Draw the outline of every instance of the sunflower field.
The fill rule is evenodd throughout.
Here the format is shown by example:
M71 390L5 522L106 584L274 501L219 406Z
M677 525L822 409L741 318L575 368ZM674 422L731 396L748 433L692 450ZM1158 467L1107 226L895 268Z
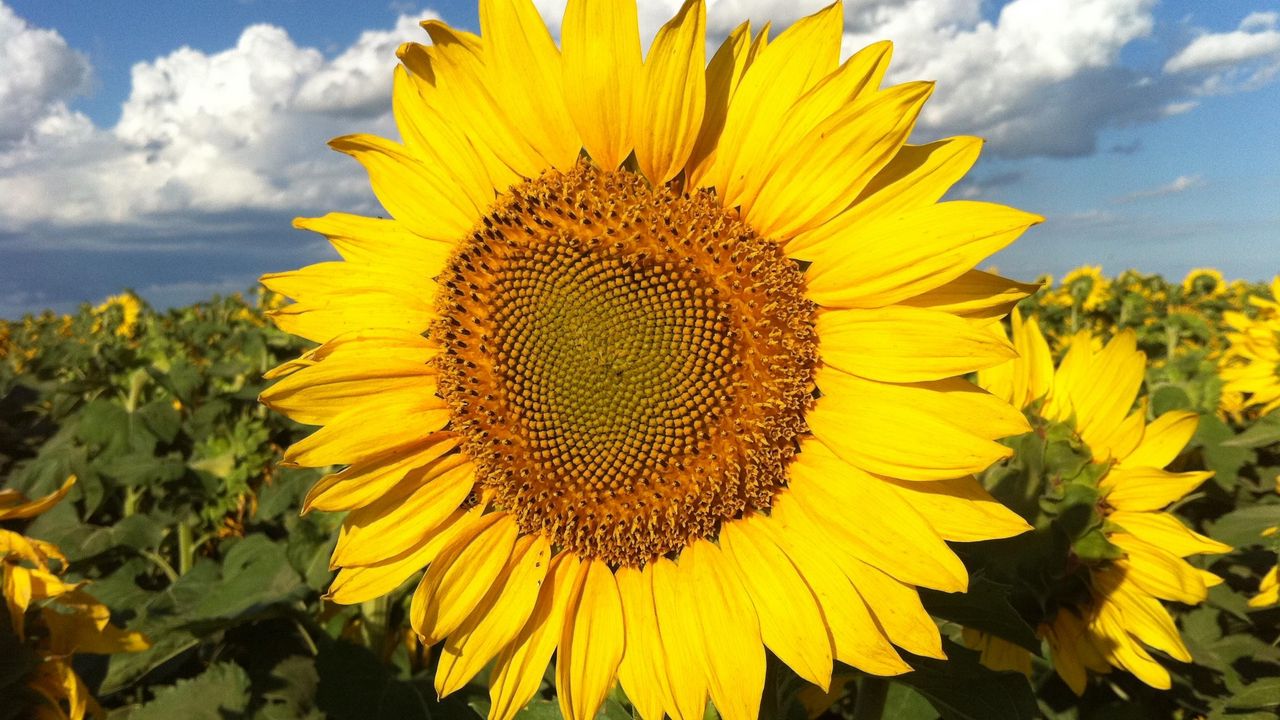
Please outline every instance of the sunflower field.
M251 301L237 295L160 313L129 292L74 314L33 316L0 323L0 555L7 612L0 613L0 718L52 717L169 718L468 718L488 715L492 696L480 676L440 699L435 674L439 649L424 645L409 623L416 575L386 595L351 603L334 602L330 560L343 518L338 512L301 512L307 491L330 470L282 465L282 453L310 430L259 404L267 373L310 346L272 327L265 315L281 307L281 296L259 291ZM825 692L771 655L759 715L774 718L1269 718L1280 708L1280 626L1276 574L1280 495L1279 286L1225 281L1215 270L1195 270L1181 283L1131 271L1109 278L1086 266L1055 283L1045 277L1005 328L1021 359L976 374L977 383L1025 410L1033 431L1003 440L1015 452L981 474L983 486L1034 528L1011 537L954 544L970 577L967 592L919 591L923 606L941 631L941 648L903 647L903 670L870 674L838 661ZM1065 415L1042 401L1035 387L1068 384L1091 363L1100 370L1074 389L1116 406L1114 428L1084 422L1082 395ZM560 718L552 667L516 718ZM1177 489L1145 494L1108 487L1107 472L1178 478ZM611 688L597 716L618 719L640 716L622 687ZM1108 642L1107 610L1117 605L1122 629L1140 642ZM851 528L867 522L868 508L834 507ZM1125 428L1144 428L1151 443L1124 440ZM1134 621L1132 607L1144 608L1150 617Z

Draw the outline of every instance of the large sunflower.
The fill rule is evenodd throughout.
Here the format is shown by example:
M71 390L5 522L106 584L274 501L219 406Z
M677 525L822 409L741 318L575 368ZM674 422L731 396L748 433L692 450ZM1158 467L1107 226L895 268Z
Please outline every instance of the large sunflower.
M1048 344L1034 320L1023 321L1015 311L1012 336L1020 356L1011 362L978 372L979 385L1025 409L1041 437L1057 437L1054 425L1068 429L1071 443L1081 442L1090 462L1066 487L1053 488L1062 506L1085 503L1094 516L1090 523L1072 523L1092 531L1076 540L1068 566L1074 573L1057 581L1058 594L1046 599L1043 617L1033 619L1050 647L1054 669L1077 694L1085 689L1088 672L1107 673L1112 665L1127 670L1152 687L1168 689L1170 674L1146 649L1150 646L1186 663L1192 659L1161 600L1197 605L1206 599L1208 588L1222 582L1216 575L1191 566L1184 558L1195 554L1228 552L1231 547L1192 531L1164 509L1196 488L1214 473L1205 471L1175 473L1163 469L1175 459L1194 434L1199 417L1192 411L1167 411L1148 424L1146 399L1137 400L1146 369L1146 355L1137 349L1135 333L1126 329L1104 345L1086 330L1075 335L1055 370ZM1029 671L1027 652L992 638L974 638L969 639L982 648L990 665Z
M881 89L891 45L878 43L839 63L843 9L837 2L773 38L738 26L704 67L705 5L689 1L660 31L642 60L634 3L569 1L559 50L529 0L482 0L480 37L426 21L432 45L403 45L392 100L403 143L357 134L330 143L361 162L391 220L335 214L295 222L328 237L345 259L263 278L264 284L297 300L273 315L282 329L323 344L275 371L262 401L301 422L325 427L286 451L286 462L304 466L347 465L312 488L305 508L348 512L334 555L333 600L353 604L388 593L426 566L409 609L413 628L428 643L443 642L434 684L442 695L463 686L491 661L492 718L508 718L533 696L554 652L559 702L566 718L591 718L616 678L644 718L701 718L708 695L729 719L756 717L769 649L804 678L826 688L835 659L883 676L909 670L893 646L941 658L939 631L921 606L916 586L963 591L967 572L944 542L1006 537L1027 529L969 476L1010 452L995 440L1027 429L1021 413L956 376L1013 356L988 327L1032 288L971 268L1041 218L995 204L937 201L974 163L981 142L965 136L918 146L904 144L932 85L913 82Z
M1223 319L1229 328L1226 335L1229 345L1220 360L1220 374L1223 381L1223 401L1240 398L1244 408L1260 406L1259 413L1266 414L1280 407L1280 276L1276 276L1271 285L1272 300L1256 296L1248 297L1249 303L1257 308L1254 316L1236 310L1223 313Z

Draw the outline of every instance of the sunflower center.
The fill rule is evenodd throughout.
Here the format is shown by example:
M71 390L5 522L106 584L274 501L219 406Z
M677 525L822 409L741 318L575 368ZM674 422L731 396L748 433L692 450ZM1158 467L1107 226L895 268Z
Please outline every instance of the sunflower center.
M786 482L786 469L805 426L817 353L813 304L804 297L802 277L795 263L705 192L688 195L653 187L628 171L605 172L583 162L567 173L552 172L510 190L458 250L440 278L440 321L431 332L441 344L439 385L483 488L492 492L496 505L514 514L524 532L545 532L560 546L617 565L640 565L700 537L715 538L722 523L750 510L765 510Z

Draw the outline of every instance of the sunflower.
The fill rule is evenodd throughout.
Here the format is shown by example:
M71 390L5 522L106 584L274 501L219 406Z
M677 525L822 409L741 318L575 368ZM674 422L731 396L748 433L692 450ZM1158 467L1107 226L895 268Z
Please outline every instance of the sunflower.
M1061 284L1061 292L1070 300L1069 304L1079 307L1086 311L1092 311L1100 308L1106 301L1110 284L1102 274L1101 266L1082 266L1071 271L1064 275Z
M590 718L617 679L642 717L702 718L708 696L728 719L757 717L768 649L813 685L828 688L834 659L883 676L910 670L894 647L941 658L940 636L915 589L965 590L967 571L944 542L1008 537L1028 526L990 498L970 476L1011 452L995 440L1027 430L1022 414L958 376L1008 360L1014 350L989 327L1034 288L971 268L1041 218L995 204L937 201L976 161L980 141L964 136L917 146L904 144L933 86L916 82L881 89L891 45L879 42L839 63L843 18L839 2L799 21L775 38L739 25L704 66L705 5L688 1L660 31L642 59L634 3L568 2L558 49L529 0L482 0L479 37L427 20L432 45L401 46L392 105L403 143L357 134L330 143L362 164L391 220L334 213L295 224L327 236L345 259L262 278L296 302L272 313L280 328L322 344L269 374L280 380L261 397L267 405L320 430L285 451L287 464L346 467L319 480L304 508L347 512L333 557L332 600L354 604L389 593L426 566L409 605L411 625L426 644L443 642L434 684L442 695L459 689L491 662L491 718L509 718L534 695L554 652L559 703L566 718Z
M1203 298L1217 298L1225 296L1227 289L1227 282L1219 270L1211 268L1195 268L1188 272L1182 282L1182 290L1185 295Z
M1061 428L1086 455L1084 470L1055 489L1057 503L1082 503L1093 515L1091 522L1076 524L1089 530L1075 541L1067 567L1078 568L1078 573L1058 584L1063 593L1048 600L1042 617L1036 619L1039 635L1048 642L1055 670L1076 694L1084 691L1088 671L1107 673L1112 666L1128 670L1146 684L1164 690L1171 686L1169 673L1146 649L1150 646L1186 663L1192 659L1160 599L1194 605L1206 599L1208 587L1221 583L1221 578L1190 565L1184 558L1195 554L1228 552L1230 547L1190 530L1164 508L1192 491L1214 474L1208 471L1175 473L1164 470L1192 439L1199 417L1191 411L1168 411L1148 424L1146 400L1137 401L1146 365L1145 354L1137 350L1134 331L1122 331L1104 345L1085 330L1074 336L1057 368L1038 324L1013 313L1013 342L1020 356L1007 364L979 371L977 384L1023 408L1042 437L1055 438ZM1001 641L984 646L980 635L971 633L971 644L1000 659L1002 667L1012 666L1009 653L1027 653Z
M1223 319L1229 329L1226 334L1229 346L1220 360L1220 375L1223 381L1222 398L1244 397L1243 404L1245 408L1261 406L1259 412L1264 415L1280 407L1280 301L1280 276L1276 276L1271 285L1272 300L1256 296L1248 297L1249 303L1257 308L1255 317L1239 311L1223 312Z
M83 681L72 668L73 653L108 654L146 650L150 644L141 633L126 631L110 623L110 610L82 589L86 582L69 582L64 576L68 561L56 545L0 528L0 582L7 610L7 622L0 622L0 631L11 633L35 655L36 666L27 679L27 686L40 699L33 709L34 717L79 720L87 714L97 718L106 716ZM73 475L54 493L31 501L15 490L0 489L0 522L27 520L37 516L53 507L67 495L76 481ZM38 608L38 613L28 617L32 608Z
M131 291L110 296L91 310L95 318L92 328L93 333L101 332L104 328L113 326L114 335L124 338L131 338L136 331L139 317L143 306L140 298ZM112 312L120 314L113 316Z

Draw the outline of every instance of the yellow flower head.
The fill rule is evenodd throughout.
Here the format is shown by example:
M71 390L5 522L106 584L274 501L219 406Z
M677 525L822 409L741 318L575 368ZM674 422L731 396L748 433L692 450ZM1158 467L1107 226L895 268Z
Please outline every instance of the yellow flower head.
M126 631L110 623L110 610L81 589L87 582L68 582L63 576L68 561L57 546L0 527L0 582L9 616L7 625L21 641L28 636L28 610L39 607L35 620L39 627L36 651L41 660L28 679L28 686L49 704L39 709L41 714L79 720L88 713L95 717L103 717L103 712L70 664L74 653L98 653L137 652L149 647L148 640L139 633ZM0 522L30 519L52 508L66 496L76 481L73 475L55 492L32 501L13 489L0 489Z
M1227 284L1221 272L1212 268L1195 268L1188 272L1182 282L1182 288L1185 294L1204 298L1215 298L1225 296L1227 289Z
M1101 266L1083 266L1067 273L1063 278L1061 284L1062 291L1072 300L1072 304L1077 304L1087 311L1097 310L1106 300L1109 283L1102 273Z
M109 297L93 309L93 313L98 317L93 326L92 331L96 333L103 329L103 316L113 308L119 308L122 314L120 322L114 327L114 332L117 336L127 338L132 337L136 330L138 318L142 308L142 301L130 291Z
M305 507L348 512L334 555L333 601L354 604L388 593L426 566L409 608L412 627L427 644L444 641L434 682L441 695L455 691L490 664L491 717L506 720L532 697L554 652L560 709L567 718L592 718L616 678L644 718L702 718L707 697L730 720L757 717L767 649L813 684L828 688L834 659L883 676L909 670L895 648L940 658L941 640L915 589L963 590L967 571L945 543L1017 535L1027 524L991 500L970 476L1010 452L995 439L1027 430L1021 414L959 376L1012 358L1012 348L985 328L1035 288L972 269L1041 218L999 205L938 199L974 164L981 142L967 137L906 145L931 83L882 86L891 45L879 42L839 62L844 10L838 2L771 38L743 23L705 63L705 3L687 1L642 54L634 2L569 1L558 48L529 0L481 0L479 36L425 21L432 44L401 46L392 105L403 143L365 135L341 136L330 145L362 163L390 220L335 213L295 224L327 236L345 259L263 277L265 286L297 301L271 313L281 328L322 345L275 370L262 402L320 430L287 450L286 461L303 467L348 466L318 481Z
M1088 670L1104 674L1113 666L1128 670L1151 687L1169 689L1170 675L1145 648L1155 648L1182 662L1190 662L1190 656L1160 599L1194 605L1206 599L1208 589L1222 579L1188 564L1183 558L1194 554L1227 552L1232 548L1192 531L1164 509L1212 476L1212 472L1170 472L1162 469L1175 459L1194 434L1199 416L1189 411L1170 411L1147 423L1145 399L1137 401L1147 362L1132 331L1121 332L1104 345L1086 331L1074 336L1056 369L1047 343L1034 319L1025 321L1015 312L1012 338L1020 356L1007 364L979 372L979 385L1027 410L1034 424L1063 423L1086 447L1092 459L1092 472L1083 474L1097 491L1096 511L1108 557L1077 558L1087 566L1087 598L1057 598L1058 607L1042 620L1039 633L1049 642L1055 670L1077 694L1084 690Z
M1223 381L1221 409L1225 412L1240 411L1235 405L1242 403L1244 408L1259 407L1259 414L1266 414L1280 407L1280 305L1274 299L1280 299L1280 275L1271 285L1273 300L1252 295L1248 301L1258 308L1255 318L1238 311L1223 312L1223 320L1227 326L1226 337L1229 345L1220 359L1220 375Z

